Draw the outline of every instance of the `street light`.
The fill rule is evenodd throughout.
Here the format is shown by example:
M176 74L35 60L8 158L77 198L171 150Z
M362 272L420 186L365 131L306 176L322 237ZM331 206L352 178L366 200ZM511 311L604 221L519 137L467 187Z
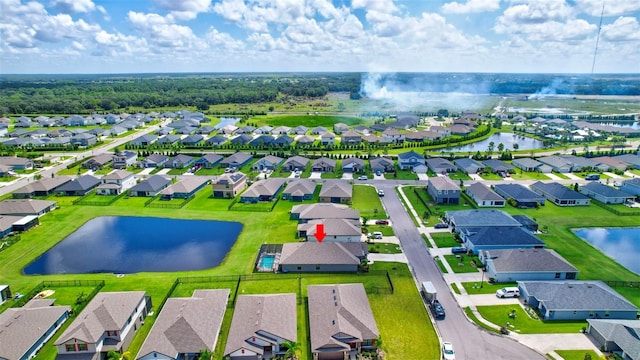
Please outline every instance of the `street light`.
M482 268L481 269L482 277L481 279L480 288L483 288L484 275L485 271L484 267Z

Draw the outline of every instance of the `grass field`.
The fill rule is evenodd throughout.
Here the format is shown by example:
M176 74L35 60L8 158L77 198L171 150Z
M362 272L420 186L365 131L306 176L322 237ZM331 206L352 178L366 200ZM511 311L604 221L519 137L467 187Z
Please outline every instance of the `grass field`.
M361 217L366 217L373 219L387 218L388 217L382 205L376 189L375 187L366 185L353 185L353 201L352 207L360 211Z
M556 350L555 352L565 360L584 360L588 357L585 356L588 354L592 360L600 359L600 357L595 351L591 350Z
M437 247L441 248L452 247L460 246L460 243L457 242L453 234L449 232L433 232L429 234L435 242Z
M476 264L480 264L479 260L476 256L466 255L456 255L452 254L450 255L444 255L444 257L452 269L454 273L472 273L476 272L480 274L480 272L477 266L472 264L474 260Z
M504 326L509 323L508 330L523 334L534 334L567 333L579 333L583 327L588 325L586 321L550 321L534 320L524 311L520 305L496 305L492 306L478 306L477 308L482 317L494 324L500 326ZM515 310L515 317L508 316Z
M364 125L373 123L372 121L364 118L345 116L306 115L283 115L278 114L274 115L262 115L253 117L251 121L256 123L261 126L264 125L268 125L274 127L282 126L295 127L301 125L303 125L309 128L320 126L324 127L331 131L335 123L344 123L350 126L364 124Z

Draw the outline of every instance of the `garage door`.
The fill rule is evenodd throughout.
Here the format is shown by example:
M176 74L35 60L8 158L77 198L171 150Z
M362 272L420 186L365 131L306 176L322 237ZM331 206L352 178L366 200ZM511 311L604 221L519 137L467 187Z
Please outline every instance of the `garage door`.
M319 353L318 360L343 360L344 356L342 352L321 352L323 353Z

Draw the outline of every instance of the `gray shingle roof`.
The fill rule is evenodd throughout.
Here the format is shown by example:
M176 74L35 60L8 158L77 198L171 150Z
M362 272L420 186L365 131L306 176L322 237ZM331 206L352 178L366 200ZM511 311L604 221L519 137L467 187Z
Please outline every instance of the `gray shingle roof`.
M164 305L143 345L138 354L139 358L154 352L166 355L171 358L177 358L179 354L192 353L199 353L203 348L213 352L222 322L230 292L229 288L216 290L196 290L191 298L169 298Z
M430 177L428 180L428 186L432 186L434 188L439 190L456 191L460 191L460 187L448 177L444 176L439 176L435 177Z
M633 360L640 360L640 320L624 320L602 319L586 319L590 326L603 336L606 341L614 342L621 349Z
M298 231L306 231L308 237L312 237L316 232L316 224L324 224L324 230L327 236L358 236L362 235L362 229L361 231L359 220L341 219L315 219L303 224L298 224Z
M133 175L134 175L134 173L124 170L118 170L113 172L112 172L102 177L102 180L121 180Z
M518 222L518 226L480 227L458 227L458 230L472 243L476 246L498 246L502 245L507 246L531 246L544 246L544 242L527 230L525 230Z
M552 271L559 272L577 272L577 269L553 250L549 249L526 249L488 250L485 252L492 261L497 272L548 272Z
M319 197L330 197L351 198L353 189L351 184L347 181L341 180L335 180L327 180L323 185L320 191Z
M145 295L145 291L129 291L127 292L100 292L89 302L85 308L76 318L73 322L56 341L55 345L62 344L74 338L94 344L101 338L106 330L119 330L123 328L130 316L134 313L136 308L144 299Z
M479 182L477 182L470 185L466 188L466 192L473 195L475 198L483 200L504 200L503 198L487 186Z
M283 244L282 251L279 263L283 265L296 265L300 264L323 265L327 264L334 265L346 264L351 265L356 265L360 264L360 257L366 256L367 252L367 243L319 243L312 241L308 242L289 243Z
M524 186L520 184L494 184L494 189L497 193L501 194L506 198L512 198L520 202L531 202L535 201L544 204L545 198Z
M360 340L377 338L379 333L363 284L358 283L354 284L324 285L308 286L309 323L311 342L311 352L341 349L339 351L350 350L349 343L338 341L337 336L343 334Z
M173 184L161 191L161 195L168 195L176 193L183 193L187 194L190 193L204 184L209 181L207 178L198 176L194 176L190 177L186 177L177 183Z
M53 190L66 183L73 179L69 176L58 176L53 178L47 177L41 179L35 182L29 184L13 192L16 194L30 194L37 191L49 191Z
M568 200L577 199L588 199L588 197L573 190L561 184L553 182L551 183L544 183L540 181L531 184L531 188L535 191L536 190L549 194L554 197L558 199L564 199Z
M0 202L0 214L4 215L23 214L37 214L46 209L57 204L53 201L44 200L30 199L8 199Z
M549 310L598 310L607 311L626 310L631 311L639 309L602 281L524 281L517 284L521 287L525 289L528 294L535 297L539 301L544 303L545 307Z
M57 192L70 191L85 191L93 188L97 186L101 183L101 180L91 175L84 175L62 185L56 189Z
M34 307L28 304L21 308L9 308L0 314L0 358L7 359L21 359L33 345L37 343L40 338L45 336L48 329L66 312L70 311L70 306L49 306L47 305Z
M291 213L299 214L299 219L303 221L307 220L318 219L338 218L339 219L352 219L357 220L361 217L359 211L351 208L346 205L327 203L319 203L315 204L303 204L292 207Z
M290 194L293 196L302 196L308 194L314 194L316 187L316 183L309 179L295 179L290 182L287 186L283 192L283 194Z
M283 178L269 178L257 181L250 186L241 196L245 197L274 196L276 193L283 185L287 181Z
M292 293L286 294L244 295L238 296L224 352L224 356L243 348L260 354L264 353L263 347L253 345L247 341L254 337L274 343L272 339L266 339L261 333L271 334L289 341L297 341L296 304L296 295Z
M153 175L144 181L140 182L130 189L131 192L156 192L161 190L170 184L171 180L164 177L160 175Z
M581 187L593 193L609 198L633 198L634 196L610 186L605 185L598 182L591 182Z

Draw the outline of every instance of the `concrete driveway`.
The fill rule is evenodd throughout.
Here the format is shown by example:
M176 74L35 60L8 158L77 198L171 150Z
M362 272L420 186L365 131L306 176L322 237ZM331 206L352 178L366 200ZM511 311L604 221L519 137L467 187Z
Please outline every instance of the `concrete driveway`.
M353 173L349 173L345 172L344 174L343 172L342 179L352 180L353 178Z
M321 174L323 173L319 172L311 172L310 177L309 175L309 179L321 179Z

